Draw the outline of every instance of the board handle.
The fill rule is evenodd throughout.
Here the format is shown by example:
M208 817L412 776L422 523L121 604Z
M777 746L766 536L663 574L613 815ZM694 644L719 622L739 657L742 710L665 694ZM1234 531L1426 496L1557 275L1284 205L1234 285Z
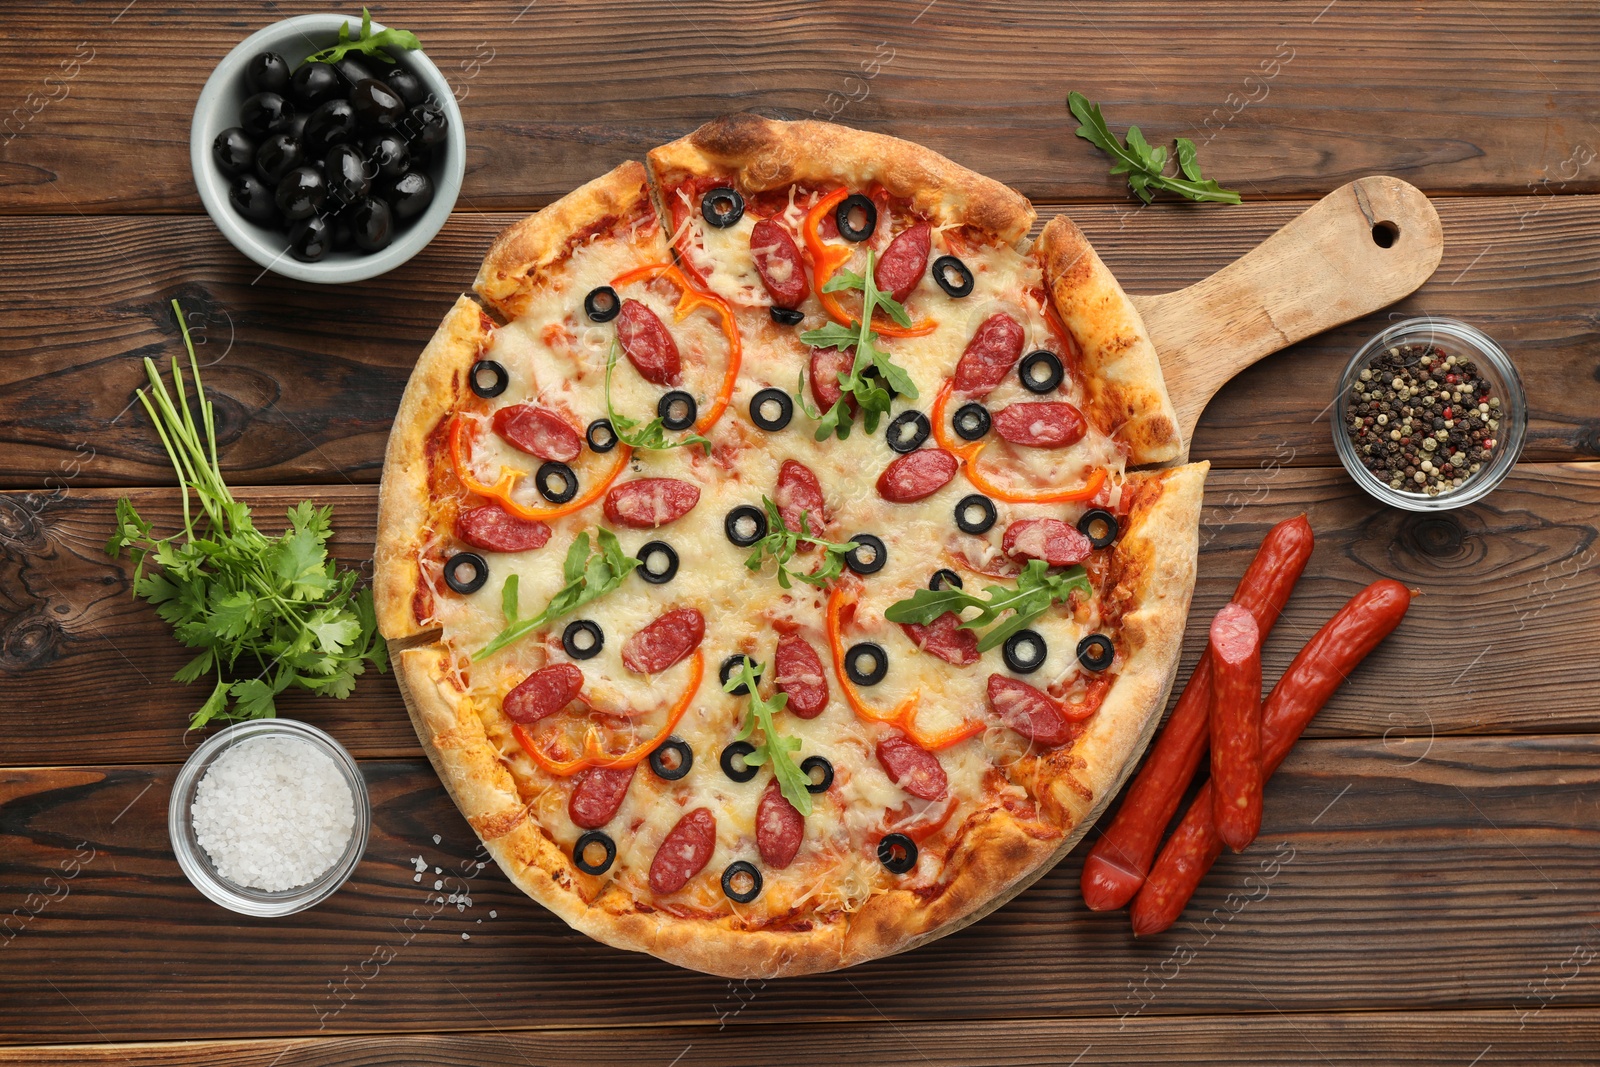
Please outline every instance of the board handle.
M1185 452L1202 409L1226 381L1260 359L1308 337L1381 308L1413 292L1433 274L1443 254L1442 231L1437 213L1423 192L1395 177L1375 176L1352 181L1327 195L1244 256L1206 279L1173 293L1133 297L1159 356L1168 390L1177 412Z

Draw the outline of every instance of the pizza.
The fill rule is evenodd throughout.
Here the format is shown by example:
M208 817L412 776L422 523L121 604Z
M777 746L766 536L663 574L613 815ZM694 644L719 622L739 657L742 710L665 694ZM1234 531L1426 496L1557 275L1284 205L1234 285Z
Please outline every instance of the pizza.
M823 972L910 948L981 918L1047 871L1092 824L1154 730L1174 676L1193 583L1204 464L1168 466L1182 446L1157 359L1136 310L1078 229L1059 217L1030 242L1035 213L1023 196L913 143L823 123L772 121L745 115L715 121L593 181L503 232L417 362L391 433L382 486L374 581L379 617L416 730L449 792L509 878L580 932L696 970L740 978Z

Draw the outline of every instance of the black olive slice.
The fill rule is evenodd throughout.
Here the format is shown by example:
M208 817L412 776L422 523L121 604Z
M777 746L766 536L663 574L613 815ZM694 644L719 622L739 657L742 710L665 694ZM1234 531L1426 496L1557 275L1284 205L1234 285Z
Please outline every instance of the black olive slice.
M856 546L844 555L844 560L850 570L859 575L875 574L887 564L887 551L884 542L878 537L868 534L856 534L849 539Z
M563 463L549 461L540 465L535 474L535 485L541 496L551 503L560 504L571 500L576 496L578 489L578 477L571 467Z
M617 853L617 848L612 838L602 831L592 830L579 837L573 848L572 857L575 866L584 873L591 875L602 875L614 864ZM604 852L603 859L597 863L591 862L587 855L594 846L600 846Z
M584 619L571 622L564 628L561 639L563 648L567 655L575 660L586 660L597 656L604 647L604 631L595 621Z
M1018 365L1018 375L1023 387L1035 394L1045 394L1057 388L1063 380L1064 370L1060 359L1052 352L1040 349L1030 353L1022 358Z
M974 401L965 404L957 410L952 420L952 425L956 434L964 440L975 441L987 434L991 426L991 417L985 406L978 402Z
M905 874L917 866L918 850L916 843L908 836L898 833L889 833L880 840L877 850L878 857L885 868L894 874Z
M642 545L637 552L639 563L637 571L643 580L651 584L664 584L672 580L678 572L680 563L678 554L667 542L656 540Z
M932 272L934 280L947 295L958 298L970 295L974 287L974 277L970 269L959 259L953 256L945 255L934 260Z
M674 431L684 430L694 425L698 412L696 401L691 394L683 390L672 390L662 396L657 405L657 415L661 418L664 429Z
M484 398L491 398L499 395L505 391L509 384L509 375L504 366L494 360L476 360L469 372L469 380L473 393ZM485 384L485 376L489 378Z
M744 762L745 758L754 753L756 747L747 741L736 741L731 743L722 750L719 761L724 774L733 781L742 783L752 780L759 772L759 765L748 764Z
M727 689L729 682L747 660L751 663L752 673L759 679L762 674L762 666L743 654L735 653L725 658L719 668L719 681L722 688L732 696L744 696L749 694L749 687L742 682L731 690Z
M1116 541L1119 531L1119 525L1114 515L1103 509L1095 508L1085 512L1076 525L1079 532L1089 539L1094 549L1104 549ZM1095 532L1097 528L1101 531L1099 535Z
M584 311L591 321L598 323L608 322L620 313L621 301L615 290L609 286L600 286L590 291L584 298Z
M830 761L819 755L807 757L799 766L803 774L812 779L806 787L808 792L814 795L826 792L831 786L834 780L834 770Z
M773 306L770 310L770 318L779 325L792 326L800 324L804 319L804 313L798 310Z
M727 228L739 222L745 212L745 201L740 193L729 187L718 187L707 192L703 195L701 203L701 214L707 223L717 228Z
M1079 643L1076 650L1078 660L1086 669L1097 672L1103 671L1113 664L1114 648L1112 641L1105 634L1093 633L1083 638Z
M935 591L952 588L959 589L964 587L963 581L959 574L950 568L942 568L935 571L928 582L928 589Z
M969 494L959 500L954 509L954 516L956 524L961 531L970 534L983 534L993 527L997 519L997 510L993 502L987 497L981 494Z
M794 411L794 403L791 397L782 390L774 388L764 388L754 395L749 406L749 414L752 422L761 429L774 432L784 429L792 419Z
M725 534L729 541L739 547L750 547L763 539L768 533L768 520L763 510L751 505L740 505L730 510L726 515L724 524Z
M1047 659L1048 647L1043 637L1037 631L1030 629L1023 629L1008 637L1003 645L1003 659L1009 669L1018 674L1029 674L1039 669Z
M886 677L888 668L888 659L886 651L878 644L871 642L862 642L852 646L846 651L844 664L846 673L852 682L859 686L870 686L878 684ZM870 661L870 666L864 670L861 664L862 659Z
M748 903L754 900L760 895L763 885L762 875L754 865L747 861L740 860L729 864L722 874L721 883L725 896L737 903Z
M674 735L670 737L649 754L648 758L651 769L656 775L664 780L673 781L683 778L691 771L694 761L692 748L686 742Z
M927 417L921 411L907 409L893 419L886 430L886 442L891 449L897 453L908 453L916 450L926 441L931 432L931 425Z
M488 581L489 571L487 563L482 557L474 553L464 552L452 556L445 562L444 575L447 586L457 593L470 594L481 588ZM465 568L469 573L464 577L459 572Z
M877 225L878 214L876 204L869 198L860 194L852 194L839 203L835 209L835 220L839 234L849 241L859 243L871 237ZM855 217L859 213L862 219L862 226L855 225Z
M595 419L588 425L585 436L591 450L597 453L607 453L615 448L619 440L614 428L608 418Z

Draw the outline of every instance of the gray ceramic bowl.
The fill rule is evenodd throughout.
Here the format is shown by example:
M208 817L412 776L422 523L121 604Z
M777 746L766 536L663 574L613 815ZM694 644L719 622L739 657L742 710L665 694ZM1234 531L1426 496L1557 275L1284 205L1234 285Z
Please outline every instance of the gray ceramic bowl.
M212 160L212 142L221 131L237 125L240 106L248 94L244 82L244 67L253 56L264 51L280 52L294 68L306 57L337 42L340 27L349 22L352 37L360 32L360 15L309 14L277 22L247 37L218 64L198 98L191 127L191 166L202 202L215 224L236 248L256 263L279 274L304 281L333 284L357 281L381 275L409 260L443 227L457 198L464 172L466 149L463 123L452 89L440 71L421 50L400 53L397 57L417 76L443 108L449 120L448 138L428 168L436 189L434 199L423 214L398 230L391 244L380 252L332 251L321 262L303 263L288 254L288 239L280 231L247 220L235 211L228 198L230 180ZM373 21L373 32L385 28Z

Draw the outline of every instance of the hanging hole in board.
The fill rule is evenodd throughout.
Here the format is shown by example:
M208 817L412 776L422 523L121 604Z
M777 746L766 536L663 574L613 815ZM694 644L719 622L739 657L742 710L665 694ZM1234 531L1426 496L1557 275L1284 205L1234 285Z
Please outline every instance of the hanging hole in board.
M1374 242L1377 246L1387 249L1394 246L1397 242L1400 235L1400 228L1391 221L1379 221L1371 227L1371 235Z

